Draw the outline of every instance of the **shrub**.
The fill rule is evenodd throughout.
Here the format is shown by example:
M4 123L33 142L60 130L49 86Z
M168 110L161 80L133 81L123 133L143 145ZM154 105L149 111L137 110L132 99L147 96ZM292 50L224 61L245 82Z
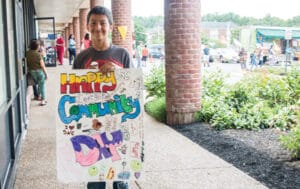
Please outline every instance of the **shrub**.
M290 92L290 94L291 104L295 104L300 98L300 73L297 69L293 68L292 71L287 74L286 80L288 84Z
M229 76L224 74L219 70L220 71L216 72L208 73L203 76L203 80L202 85L203 85L202 89L203 89L202 93L204 97L207 96L213 97L218 96L219 96L224 93L225 85L225 79Z
M149 115L153 117L157 120L164 123L166 122L166 104L164 96L159 98L155 99L145 104L145 110Z
M300 126L298 126L294 128L286 135L281 135L279 139L283 147L284 147L292 153L292 157L296 159L300 159Z
M147 75L144 83L148 94L146 97L146 98L153 97L157 98L164 97L165 95L165 71L163 66L159 66L157 67L153 67L149 75Z

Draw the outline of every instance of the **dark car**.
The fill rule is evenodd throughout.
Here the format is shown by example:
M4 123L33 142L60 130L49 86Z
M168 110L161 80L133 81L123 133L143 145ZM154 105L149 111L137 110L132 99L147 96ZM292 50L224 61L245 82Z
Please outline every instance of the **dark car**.
M162 52L158 51L150 51L149 53L149 57L156 58L156 59L160 59L164 58L164 54Z

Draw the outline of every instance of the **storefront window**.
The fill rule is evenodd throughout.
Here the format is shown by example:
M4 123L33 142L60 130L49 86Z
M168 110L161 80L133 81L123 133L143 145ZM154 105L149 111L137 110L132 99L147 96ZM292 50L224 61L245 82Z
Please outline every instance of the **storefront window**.
M7 97L7 89L6 87L7 83L6 78L6 74L5 69L6 71L5 58L5 54L3 42L4 42L3 31L4 25L3 27L2 14L2 3L0 3L0 18L1 16L0 23L0 43L2 43L2 45L0 45L0 91L1 89L0 96L0 105L1 105L6 101Z
M16 69L17 71L16 64L15 52L14 37L14 33L13 10L13 4L11 4L15 1L7 0L7 8L6 6L7 14L7 19L8 37L8 49L9 55L10 79L11 93L14 94L17 90L17 74Z

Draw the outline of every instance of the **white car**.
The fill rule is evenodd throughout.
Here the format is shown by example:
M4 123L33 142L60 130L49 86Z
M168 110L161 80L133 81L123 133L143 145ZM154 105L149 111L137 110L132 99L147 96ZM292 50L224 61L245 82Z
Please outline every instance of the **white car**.
M237 63L239 59L238 53L235 49L231 48L219 48L221 49L217 49L219 56L221 62L224 63Z

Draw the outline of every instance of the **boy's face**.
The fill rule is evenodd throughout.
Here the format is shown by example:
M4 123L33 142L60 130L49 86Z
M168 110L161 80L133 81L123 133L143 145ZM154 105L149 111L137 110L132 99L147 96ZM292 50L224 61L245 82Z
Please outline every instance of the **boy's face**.
M106 15L102 15L92 14L90 17L89 22L87 25L87 29L91 34L91 39L94 40L100 41L108 39L109 33L112 32L113 27L110 24L108 19Z

